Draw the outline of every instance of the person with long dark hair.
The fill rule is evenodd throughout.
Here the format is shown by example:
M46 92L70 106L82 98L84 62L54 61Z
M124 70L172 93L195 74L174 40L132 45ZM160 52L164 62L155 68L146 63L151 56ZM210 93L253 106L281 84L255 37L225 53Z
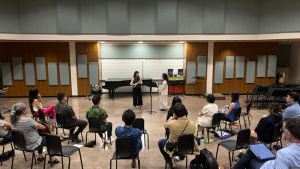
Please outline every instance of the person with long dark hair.
M132 79L130 83L131 86L133 86L133 105L135 109L137 107L135 106L140 106L140 110L141 109L143 104L142 95L141 85L143 84L142 80L139 75L139 72L137 71L135 71Z
M173 97L172 104L171 108L168 110L168 114L166 120L167 122L171 116L172 117L173 117L174 111L174 105L177 103L182 103L182 101L178 96L174 96L176 97ZM186 108L185 110L186 114L186 116L188 116L188 112Z
M234 121L234 117L235 115L236 109L240 107L239 97L239 93L236 91L232 91L231 94L231 104L229 106L228 110L223 113L222 112L221 120L230 121ZM220 108L223 110L224 110L224 108Z
M33 110L36 113L34 114L37 118L39 115L38 109L43 110L44 114L49 114L50 112L51 116L51 119L55 119L55 116L54 105L52 105L47 108L43 108L42 105L42 99L37 88L31 88L29 91L29 105L32 106Z
M162 76L163 82L161 90L159 92L160 96L160 100L159 105L160 110L167 110L169 109L168 102L168 75L165 73L163 73Z

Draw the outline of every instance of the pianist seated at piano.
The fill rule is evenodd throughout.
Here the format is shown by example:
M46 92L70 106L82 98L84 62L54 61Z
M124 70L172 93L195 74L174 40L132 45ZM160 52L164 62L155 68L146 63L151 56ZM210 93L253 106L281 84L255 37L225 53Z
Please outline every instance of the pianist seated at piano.
M141 85L143 84L142 80L139 75L139 72L137 71L135 71L132 79L130 83L131 86L133 86L133 105L135 109L137 107L135 106L140 106L140 110L141 109L143 104L142 95Z

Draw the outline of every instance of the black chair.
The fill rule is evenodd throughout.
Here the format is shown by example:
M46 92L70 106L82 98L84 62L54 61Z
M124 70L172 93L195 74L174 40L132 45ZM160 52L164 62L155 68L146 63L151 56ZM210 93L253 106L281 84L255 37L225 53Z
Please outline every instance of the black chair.
M62 128L63 130L63 134L65 134L64 129L69 130L69 134L68 143L69 145L69 142L71 138L70 139L71 135L71 129L75 129L77 127L66 127L63 115L59 113L57 113L56 116L57 123L56 128L56 136L58 133L58 128ZM82 133L81 131L82 142L84 142L82 134Z
M89 130L86 134L86 143L88 143L87 140L87 134L90 133L94 133L95 135L95 142L96 140L96 134L101 133L105 135L105 141L106 139L106 130L104 131L102 131L99 129L100 125L99 118L95 117L90 117L88 120L89 126ZM104 146L103 146L105 150L105 144L106 142L103 143ZM111 142L110 140L110 144L111 146Z
M116 169L117 167L117 160L119 160L124 159L122 160L129 159L137 159L138 161L138 168L140 169L140 164L139 153L135 155L133 153L133 142L131 138L123 137L119 137L121 138L117 138L116 141L115 146L116 144L116 150L113 155L112 159L110 161L110 169L111 169L112 164L112 160L116 160Z
M4 140L4 137L3 139L0 143L1 147L2 145L3 147L2 155L4 155L5 145L11 144L12 152L13 150L13 148L12 141L8 141ZM0 158L1 162L1 165L0 166L2 166L2 162L3 162L2 158ZM2 138L2 137L1 136L1 138Z
M67 96L67 101L66 102L68 106L68 100L69 102L70 95Z
M234 125L234 122L237 121L239 121L239 125L241 130L240 118L241 112L241 107L240 107L238 108L237 108L235 113L234 120L234 121L230 121L224 120L225 122L225 129L227 125L226 121L227 122L229 122L229 128L231 128L231 133L232 131L232 125Z
M177 144L178 150L178 152L176 152L182 154L186 154L193 155L194 145L194 141L195 139L193 134L184 134L180 136L179 136ZM188 156L185 156L186 160L186 169L187 167ZM165 169L167 168L167 161L165 164ZM197 167L198 165L198 160L197 162ZM175 154L173 154L173 155L177 154L175 152ZM198 159L197 157L196 159Z
M242 112L240 116L242 116L244 120L244 126L246 129L246 125L247 126L245 117L248 116L248 122L250 127L250 120L249 116L250 110L252 106L252 102L251 102L247 104L247 107L246 112Z
M220 125L221 117L221 113L215 113L213 116L212 122L212 126L210 127L205 127L203 128L207 129L208 144L209 142L210 144L209 139L209 130L216 127L220 129L219 130L221 131L221 139L222 137L222 130ZM198 125L197 135L198 137L198 133L199 131L200 125Z
M278 144L278 140L280 143L282 148L282 139L281 141L282 137L282 127L283 123L281 122L279 123L277 123L274 128L272 142L266 142L260 141L265 144L270 144L269 149L271 149L272 145L272 143L277 142L277 146Z
M35 116L35 111L34 113L33 107L34 106L30 105L30 110L33 117L33 119L37 121L37 120L39 117L40 116ZM52 114L48 114L45 116L49 119L51 115Z
M146 147L146 139L145 135L147 135L148 147L148 151L149 149L149 133L148 135L147 131L144 126L145 126L145 123L143 118L136 118L133 124L133 128L137 128L141 130L142 131L142 135L144 135L144 143Z
M43 111L39 109L38 111L39 113L39 117L40 121L49 125L55 124L56 123L56 119L47 119L46 121L45 116L45 115Z
M33 165L33 158L35 161L36 164L35 151L38 150L40 148L44 147L43 146L39 146L37 147L33 150L27 150L26 147L25 142L26 144L24 136L22 132L16 131L13 130L12 132L12 136L14 145L14 149L13 151L17 150L22 151L23 151L23 154L26 162L26 159L25 152L29 152L32 153L31 169L32 169ZM12 156L12 161L11 168L13 168L14 156Z
M64 169L63 158L64 157L68 157L69 159L69 163L68 168L70 169L71 160L70 156L71 156L76 152L78 151L79 153L81 165L82 169L83 169L82 157L81 156L80 148L73 146L62 146L61 143L60 137L56 135L52 135L50 134L46 136L47 148L47 152L48 152L45 156L44 165L44 169L45 169L45 166L47 155L52 156L61 156L62 169L63 167ZM53 165L51 161L51 165L53 168Z
M249 141L251 130L249 129L243 129L239 131L237 135L237 140L228 140L220 142L218 144L216 155L216 160L217 158L219 146L221 146L227 149L229 154L230 167L232 166L231 163L231 161L233 162L234 152L235 150L239 150L248 147L249 143ZM231 150L232 152L232 161L231 159L230 154Z

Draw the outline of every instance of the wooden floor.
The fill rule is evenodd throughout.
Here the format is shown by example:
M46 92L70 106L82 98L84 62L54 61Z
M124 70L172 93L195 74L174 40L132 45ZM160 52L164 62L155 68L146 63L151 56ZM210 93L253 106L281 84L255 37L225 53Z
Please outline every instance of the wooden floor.
M159 98L158 94L153 94L153 109L158 112L151 115L146 111L150 110L150 98L149 94L143 94L143 99L144 105L141 110L136 109L136 117L145 119L145 125L150 137L150 150L143 148L140 153L141 167L143 169L153 169L159 168L163 169L165 165L163 157L158 148L158 141L164 137L165 130L164 132L163 124L165 123L167 112L163 111L159 111ZM114 99L109 99L107 94L102 95L101 105L100 106L107 111L108 117L108 121L112 122L113 126L113 136L115 139L114 130L115 126L124 126L121 117L125 109L132 109L132 98L131 94L122 94L116 93ZM81 148L84 167L86 169L92 169L96 168L107 169L109 168L109 164L115 148L115 144L108 145L106 150L101 149L101 142L98 136L96 148ZM189 113L188 120L196 121L198 114L206 104L206 99L195 96L180 96ZM81 119L85 119L85 112L93 103L85 97L71 97L69 103L73 108L77 116ZM21 152L17 150L15 158L14 168L30 168L31 160L30 153L26 153L27 161L25 161ZM251 112L252 117L250 129L253 130L263 114L268 114L267 110L257 110L252 107ZM229 167L228 151L220 147L218 157L218 164L225 167ZM27 98L1 98L0 102L5 104L11 108L14 103L23 102L29 107ZM206 148L215 155L219 140L215 139L214 142L198 147L201 149ZM71 168L74 169L80 168L79 154L75 153L71 158ZM43 97L43 106L45 106L58 103L55 97ZM224 100L216 100L216 104L220 107L230 104L230 96L226 95ZM118 168L130 168L130 160L118 161ZM11 167L11 158L8 161L4 161L0 169L7 169ZM246 96L240 96L242 111L246 111L246 104L242 101L246 99ZM185 162L178 162L176 168L185 168ZM38 163L32 168L39 169L43 168L43 163ZM61 162L58 164L54 165L53 169L62 168ZM68 159L64 158L64 167L67 168ZM94 139L94 134L90 134L87 139L91 140ZM5 113L6 120L9 121L9 117L10 113ZM168 104L171 105L172 97L169 97ZM192 160L195 156L189 156L188 161ZM288 141L283 140L283 144L285 147ZM46 164L46 168L52 168L50 164ZM67 141L63 141L62 144L67 146ZM88 126L84 131L84 138L88 128ZM239 126L235 126L234 129L239 130ZM236 139L236 135L228 139ZM5 146L6 150L8 150L10 146ZM113 161L113 168L115 168L115 161ZM30 113L29 110L27 116L30 117ZM59 134L61 134L62 130L58 130ZM238 155L239 151L234 154ZM213 134L209 137L213 138ZM74 143L69 144L73 145Z

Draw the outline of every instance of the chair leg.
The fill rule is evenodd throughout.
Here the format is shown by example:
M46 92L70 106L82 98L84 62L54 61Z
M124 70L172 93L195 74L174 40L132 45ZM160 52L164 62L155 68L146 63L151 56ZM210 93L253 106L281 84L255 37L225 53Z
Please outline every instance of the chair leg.
M187 169L188 157L188 156L186 156L186 167Z
M96 132L95 134L95 143L96 141ZM87 142L86 141L86 143L87 143Z
M198 137L199 127L201 126L198 125L197 133L197 137Z
M207 128L207 133L208 141L208 145L210 143L209 138L209 128Z
M83 164L81 154L80 149L78 149L80 158L81 164L82 169L83 169Z
M34 156L34 152L33 150L32 155L31 168L32 169L33 167L33 162Z
M13 167L14 155L12 157L11 169L13 169ZM14 151L14 150L13 149L13 151ZM15 154L15 153L14 152L14 154Z
M247 115L248 117L249 127L250 125L250 120L249 115Z
M229 157L230 167L232 167L230 154L230 150L229 152Z
M146 138L145 134L143 134L144 136L144 145L146 148Z
M69 130L69 134L68 143L68 145L71 137L71 130ZM64 129L63 128L63 130L64 130Z
M147 132L147 137L148 147L148 151L149 149L149 134Z
M63 158L63 156L61 156L62 169L64 169Z
M220 145L218 144L216 155L216 159L217 161L218 150Z
M45 169L46 160L47 156L47 154L45 155L44 164L44 169ZM51 158L50 159L51 161Z
M87 140L87 134L90 132L87 132L86 135L86 143L88 143Z
M83 136L81 131L82 142L84 142Z
M3 148L2 155L4 155L4 151L5 145L3 145ZM2 161L3 163L2 159L4 158L1 158L1 165L0 166L2 166Z
M116 160L116 169L117 169L117 158Z
M245 116L243 116L244 122L244 126L246 129L246 121Z
M140 169L140 159L138 159L138 168Z
M70 164L71 161L71 158L69 156L68 159L69 157L69 162L68 169L70 169L71 162Z
M25 161L26 161L26 158L24 150L23 153Z
M232 151L232 161L233 163L234 155L234 151Z
M167 162L165 162L165 169L167 169Z
M112 158L110 161L110 169L111 169L112 162Z
M240 129L241 131L241 125L240 120L239 118L239 123Z

